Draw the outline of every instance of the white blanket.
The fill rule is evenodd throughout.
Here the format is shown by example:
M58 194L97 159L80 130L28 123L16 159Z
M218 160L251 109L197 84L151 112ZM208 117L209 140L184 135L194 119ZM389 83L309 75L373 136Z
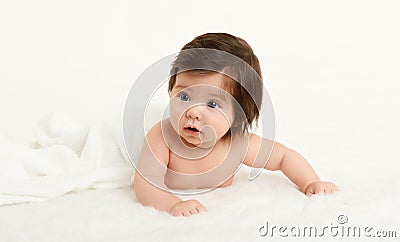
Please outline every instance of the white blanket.
M66 115L55 114L42 118L37 127L37 144L33 147L12 144L4 140L0 142L0 205L42 200L58 197L49 201L20 204L16 206L0 206L0 241L155 241L290 241L294 239L298 241L352 241L367 237L363 230L368 226L373 237L379 232L396 232L397 238L385 238L380 240L397 241L400 234L400 214L398 208L400 201L398 176L400 169L397 158L382 148L386 143L374 143L377 149L366 149L370 141L366 139L342 139L342 133L327 134L332 145L338 140L347 145L342 149L316 144L309 159L323 179L335 182L342 190L330 196L305 196L279 172L264 172L255 181L248 181L249 168L243 166L236 176L232 186L193 196L183 196L182 199L197 199L206 206L209 212L190 217L173 217L149 207L144 207L137 201L129 184L133 170L122 154L122 142L119 127L111 122L85 127L74 122ZM361 228L361 236L342 236L342 228ZM316 228L318 235L292 235L309 227ZM323 229L327 226L340 228L339 232ZM281 226L288 230L279 232ZM369 241L379 241L374 238L369 237ZM106 190L96 188L119 188ZM96 189L76 193L90 188Z
M26 202L47 200L67 193L92 188L116 188L129 186L133 172L133 168L125 156L121 130L122 124L109 122L86 127L72 120L66 113L53 113L42 118L37 124L36 133L37 142L30 147L10 142L0 136L0 205L13 204Z

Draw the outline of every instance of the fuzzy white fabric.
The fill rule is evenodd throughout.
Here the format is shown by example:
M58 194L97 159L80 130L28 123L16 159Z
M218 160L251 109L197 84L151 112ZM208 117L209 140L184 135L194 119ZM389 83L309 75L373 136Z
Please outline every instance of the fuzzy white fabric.
M317 195L310 197L305 196L285 177L279 172L264 172L252 182L248 180L249 168L242 166L235 178L232 186L193 196L180 196L184 199L197 199L207 208L209 212L190 217L174 217L149 207L144 207L136 201L132 188L128 186L131 173L131 169L120 154L119 142L112 128L103 124L86 129L72 122L68 116L57 114L45 118L39 123L37 134L39 144L37 149L2 143L1 200L3 204L31 201L49 201L0 206L0 241L268 241L285 241L295 239L299 241L352 241L356 238L352 236L342 236L342 228L359 227L361 231L360 238L366 238L365 228L370 226L369 235L374 236L377 231L395 231L400 237L400 214L398 208L400 201L398 175L400 170L395 158L391 159L383 153L368 151L364 156L358 148L364 145L352 146L348 149L332 151L332 147L319 146L311 157L310 161L323 179L335 182L341 190L330 196ZM308 236L309 232L296 234L297 229L303 230L308 227L316 227L318 236ZM311 162L318 156L325 157L324 162ZM326 226L333 227L333 231L322 229ZM330 133L330 139L340 138ZM382 163L376 159L377 155L382 158ZM15 159L4 159L13 155ZM281 226L287 230L279 232Z
M367 182L364 178L352 179L336 176L334 180L339 182L342 191L329 196L317 196L308 197L299 192L285 177L278 173L265 172L253 181L248 181L248 169L242 167L231 187L218 189L208 193L183 198L188 199L198 199L207 207L208 212L190 217L173 217L149 207L144 207L138 203L132 189L94 190L70 194L46 202L0 207L0 241L198 241L292 241L293 236L281 237L276 231L271 235L271 226L300 227L315 226L321 235L324 226L340 226L338 218L341 214L347 216L348 220L343 226L373 227L371 233L380 230L396 230L399 237L399 213L397 207L400 201L398 192L388 181L394 177L389 177L387 182ZM300 241L354 241L354 237L333 236L327 231L324 236L294 238ZM260 236L259 229L268 222L270 227L267 236Z
M24 202L42 201L62 195L66 193L93 188L116 188L129 186L133 171L132 167L123 155L124 151L121 131L117 125L110 122L86 127L76 122L68 115L64 113L55 113L44 116L38 123L36 130L37 143L31 147L15 144L0 138L0 205L13 204Z

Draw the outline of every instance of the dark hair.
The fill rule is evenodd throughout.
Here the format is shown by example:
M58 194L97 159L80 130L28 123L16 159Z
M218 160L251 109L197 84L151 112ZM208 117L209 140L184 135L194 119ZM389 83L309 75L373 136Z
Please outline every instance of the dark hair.
M241 38L225 33L208 33L196 37L182 48L171 67L168 91L171 92L175 84L177 74L184 71L220 72L235 80L226 83L227 89L241 107L236 107L234 112L235 116L231 128L223 138L226 138L239 132L245 133L252 125L253 121L257 121L259 117L259 111L261 107L263 86L261 70L258 59L249 44Z

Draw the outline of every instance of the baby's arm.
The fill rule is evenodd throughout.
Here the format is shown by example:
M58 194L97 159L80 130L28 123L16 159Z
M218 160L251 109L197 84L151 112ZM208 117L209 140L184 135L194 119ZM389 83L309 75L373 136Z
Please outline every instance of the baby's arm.
M140 203L145 206L151 206L161 211L166 211L176 216L182 215L187 216L201 212L206 210L198 201L194 200L182 201L181 199L169 192L164 182L164 178L167 171L167 167L169 159L169 150L162 136L161 127L160 123L158 123L150 130L143 144L142 150L138 162L134 178L134 190L137 198Z
M321 181L320 179L309 163L297 152L291 149L290 149L279 143L264 139L252 133L250 136L249 149L243 163L249 166L268 169L266 170L280 170L294 183L295 183L302 192L308 195L322 193L329 194L337 190L337 188L335 184L328 182ZM271 155L270 153L265 151L269 151L272 149Z

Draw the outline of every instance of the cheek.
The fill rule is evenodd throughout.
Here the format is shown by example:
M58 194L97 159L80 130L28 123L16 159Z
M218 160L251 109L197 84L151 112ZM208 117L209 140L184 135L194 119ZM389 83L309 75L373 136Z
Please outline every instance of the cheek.
M170 119L173 126L177 127L179 122L181 122L183 116L187 107L186 106L181 104L177 104L176 102L171 101L170 104Z
M215 115L214 120L215 127L221 131L225 131L231 127L233 121L233 117L231 114L224 112L220 111L222 112L219 112Z
M224 119L224 122L228 123L229 126L231 126L234 120L234 113L232 108L227 108L229 109L225 109L221 111L220 116L221 114L223 121Z

